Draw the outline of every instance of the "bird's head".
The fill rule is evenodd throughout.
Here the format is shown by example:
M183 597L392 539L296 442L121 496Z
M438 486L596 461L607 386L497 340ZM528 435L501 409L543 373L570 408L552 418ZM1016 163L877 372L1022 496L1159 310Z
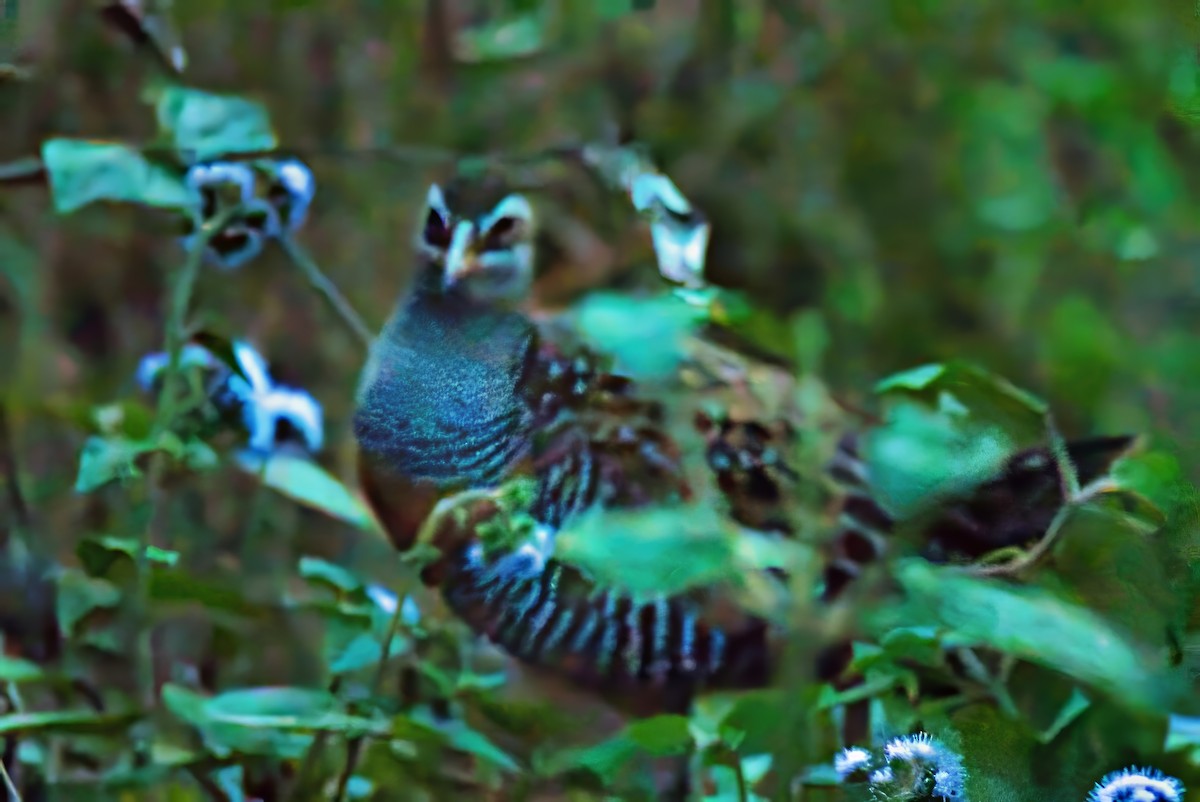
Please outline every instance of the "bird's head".
M533 282L535 220L532 206L526 197L496 182L452 182L445 185L434 184L429 187L424 211L416 236L416 248L430 263L432 288L447 294L459 294L481 302L515 302L527 297Z

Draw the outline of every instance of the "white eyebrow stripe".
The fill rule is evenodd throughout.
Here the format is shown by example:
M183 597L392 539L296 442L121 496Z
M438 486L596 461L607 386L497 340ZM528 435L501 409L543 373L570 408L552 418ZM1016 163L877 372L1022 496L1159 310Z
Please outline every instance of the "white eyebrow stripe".
M493 208L491 212L480 220L480 230L486 232L499 220L506 217L511 217L527 223L531 222L533 218L533 209L528 200L522 194L510 194L503 199Z

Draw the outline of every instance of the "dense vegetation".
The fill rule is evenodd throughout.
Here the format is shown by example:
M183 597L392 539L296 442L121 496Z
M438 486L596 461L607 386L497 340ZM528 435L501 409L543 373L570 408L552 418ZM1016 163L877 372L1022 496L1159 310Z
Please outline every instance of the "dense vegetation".
M1108 772L1146 765L1200 788L1200 712L1195 701L1200 381L1199 199L1190 176L1200 173L1200 68L1195 9L1108 0L1065 11L1047 0L859 3L758 1L283 2L22 2L14 44L0 68L0 450L0 626L5 780L20 799L637 799L653 794L654 758L691 752L694 787L708 799L922 799L950 793L979 802L1083 801ZM916 507L1024 445L1095 433L1143 435L1140 447L1100 483L1073 483L1045 541L965 570L932 565L897 545L877 575L833 613L810 600L823 512L813 504L800 537L782 549L665 509L563 543L597 575L643 587L743 577L769 564L789 567L792 596L757 602L794 635L778 687L703 700L692 714L621 722L578 695L514 669L451 618L381 535L356 489L350 419L365 346L411 278L411 235L430 179L501 162L536 188L545 234L537 297L542 310L562 310L627 373L654 378L679 367L679 343L719 329L794 378L809 432L794 458L808 469L848 410L870 409L887 420L872 450L877 483L894 508ZM660 168L712 224L701 285L686 289L651 237L677 244L698 231L637 214L616 162L647 176ZM817 683L809 669L822 642L851 635L859 685ZM836 711L870 698L875 743L841 743ZM250 412L232 421L213 414L213 375ZM865 783L888 743L894 781Z

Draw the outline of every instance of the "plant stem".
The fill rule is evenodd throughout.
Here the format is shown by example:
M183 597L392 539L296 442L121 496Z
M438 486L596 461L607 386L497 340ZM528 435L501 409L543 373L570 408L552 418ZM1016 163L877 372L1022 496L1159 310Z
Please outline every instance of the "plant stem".
M301 245L288 235L283 235L277 240L289 258L305 276L314 290L324 297L332 309L354 336L359 339L365 348L370 346L374 339L373 334L345 297Z
M204 253L212 239L241 211L237 206L223 211L201 227L171 285L164 337L168 363L163 373L162 387L158 397L150 441L157 445L172 430L177 412L177 398L182 377L181 356L185 343L186 320L195 285L202 267ZM165 497L162 485L169 463L169 456L159 448L151 454L148 478L151 511L147 527L143 530L137 556L137 591L134 601L134 618L138 622L136 658L136 668L138 683L147 711L155 707L153 628L150 621L150 572L149 549L162 539L159 535L164 529Z
M20 794L8 773L3 761L0 761L0 780L2 780L7 792L9 802L22 802Z
M295 777L290 785L290 790L283 798L289 802L298 802L306 791L309 777L319 758L322 754L329 735L328 730L321 730L315 734L313 741L305 753ZM341 686L341 677L337 676L329 683L328 690L331 695L336 696Z
M1079 490L1074 497L1066 500L1056 513L1041 540L1021 556L1008 562L997 564L970 566L966 568L966 572L974 576L1011 576L1016 575L1034 566L1049 553L1055 544L1062 529L1075 510L1104 493L1116 490L1117 486L1113 480L1107 477L1101 477L1087 486Z
M389 627L384 639L379 663L371 685L371 696L377 695L381 686L392 645L398 632L403 617L404 597L397 594L396 607L389 623ZM360 735L351 739L347 745L346 763L339 778L337 790L334 796L334 802L344 802L350 780L359 760L365 736Z

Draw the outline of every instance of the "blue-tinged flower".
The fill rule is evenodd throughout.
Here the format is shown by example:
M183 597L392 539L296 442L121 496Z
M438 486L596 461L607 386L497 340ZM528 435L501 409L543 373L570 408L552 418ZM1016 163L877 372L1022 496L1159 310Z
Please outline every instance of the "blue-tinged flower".
M198 367L210 372L205 379L206 391L211 404L221 416L240 419L249 437L249 449L268 454L277 448L280 438L280 423L285 424L300 437L307 451L314 452L323 446L323 414L321 405L308 393L299 389L276 385L271 377L265 360L254 347L241 340L231 342L237 372L200 344L188 343L181 352L181 366ZM141 359L137 371L137 382L146 391L154 391L168 360L166 353L152 353Z
M315 183L311 170L301 160L290 158L272 162L274 173L274 184L270 194L287 230L295 231L304 223L309 208L315 195Z
M1179 780L1151 767L1139 768L1133 766L1106 774L1088 796L1086 802L1180 802L1183 798L1185 789Z
M309 451L319 450L323 442L323 415L321 405L305 391L275 385L269 374L265 359L245 341L237 340L233 344L234 356L244 376L235 374L229 378L229 391L243 404L243 421L249 434L249 448L266 453L275 449L279 423L287 423L302 437Z
M848 776L867 769L873 760L871 752L860 747L848 747L835 757L834 767L841 780L845 780Z
M381 585L372 584L367 586L366 590L367 594L380 610L387 615L395 615L397 604L401 604L401 622L410 627L418 625L420 618L420 611L418 606L411 596L405 596L401 602L394 593Z
M883 802L909 802L928 799L965 800L966 775L961 756L925 732L893 738L883 746L882 754L860 747L845 749L835 760L835 768L842 782L866 780L871 798Z
M144 356L139 362L136 374L137 383L145 391L151 391L169 364L169 355L165 352L156 352ZM219 360L207 349L197 344L187 343L181 351L179 361L181 368L186 369L194 368L213 369L219 366Z
M246 203L254 197L255 189L255 176L253 171L247 164L236 162L210 162L191 166L185 175L185 183L199 194L205 203L200 212L207 218L215 214L221 201L232 203Z

